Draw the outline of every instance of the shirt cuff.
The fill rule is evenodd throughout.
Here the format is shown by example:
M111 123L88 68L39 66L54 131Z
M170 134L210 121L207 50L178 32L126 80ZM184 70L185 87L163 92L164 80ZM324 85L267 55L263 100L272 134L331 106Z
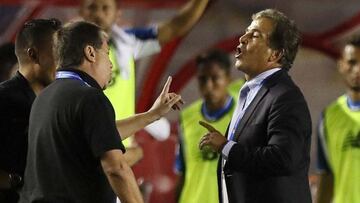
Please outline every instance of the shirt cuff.
M230 140L230 141L227 142L227 143L224 147L222 151L222 156L226 161L228 158L228 156L230 151L234 144L236 144L236 142Z

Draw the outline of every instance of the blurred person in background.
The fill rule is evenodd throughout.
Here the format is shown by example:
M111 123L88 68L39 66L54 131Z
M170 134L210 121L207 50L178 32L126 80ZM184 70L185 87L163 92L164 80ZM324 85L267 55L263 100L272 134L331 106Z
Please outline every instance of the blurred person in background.
M342 55L338 63L338 70L344 80L346 87L346 93L327 106L323 112L320 120L318 132L318 155L317 166L320 173L319 182L319 186L317 194L317 202L320 203L355 203L360 202L360 35L357 35L347 42L343 50Z
M0 84L0 180L0 202L12 203L18 201L18 197L17 190L22 186L26 161L28 137L28 131L30 110L35 97L48 85L55 79L55 64L52 50L53 46L53 34L61 27L61 23L55 19L34 19L25 23L17 34L15 44L15 51L19 65L19 69L12 78Z
M178 37L180 37L187 33L198 21L204 12L207 5L210 0L191 0L182 7L174 17L161 23L156 26L124 29L115 24L116 21L119 16L118 4L118 0L82 0L79 10L80 15L87 21L92 22L98 25L107 32L110 37L109 41L110 51L110 58L114 67L111 81L108 87L104 92L109 99L115 110L116 121L130 116L135 113L135 90L136 78L135 61L141 58L160 52L162 46ZM133 139L127 139L123 144L128 148L125 156L131 166L142 158L143 154L141 148L135 143ZM161 118L157 123L144 128L157 139L156 134L164 134L160 137L167 137L170 132L169 122L165 118Z
M6 43L0 46L0 83L11 78L15 73L18 67L17 66L17 59L15 53L15 45L12 43Z
M198 56L196 60L198 85L202 99L196 101L183 110L180 115L180 138L178 150L176 158L175 168L180 177L178 185L177 201L181 203L196 203L200 202L213 203L219 202L218 195L217 177L216 172L218 160L218 154L210 150L199 150L198 144L202 135L206 133L206 129L198 127L198 121L204 120L210 123L218 129L224 134L226 130L227 126L231 119L236 103L236 93L232 95L228 90L228 86L231 80L231 64L228 54L218 50L211 50Z

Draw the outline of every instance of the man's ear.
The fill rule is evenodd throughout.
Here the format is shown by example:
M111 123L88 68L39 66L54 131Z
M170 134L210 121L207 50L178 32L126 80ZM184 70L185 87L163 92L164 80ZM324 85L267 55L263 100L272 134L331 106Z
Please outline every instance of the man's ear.
M26 51L27 54L29 58L33 61L38 64L39 62L39 58L37 50L34 48L28 48Z
M284 54L284 50L273 50L269 58L268 62L273 63L280 63L280 61L282 57Z
M84 49L85 60L87 60L92 63L96 61L95 59L96 53L94 47L89 45L86 45Z

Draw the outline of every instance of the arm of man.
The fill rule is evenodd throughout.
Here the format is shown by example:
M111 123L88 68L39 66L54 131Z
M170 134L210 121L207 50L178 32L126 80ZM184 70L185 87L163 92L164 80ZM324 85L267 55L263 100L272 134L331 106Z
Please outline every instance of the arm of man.
M204 12L208 4L209 0L191 0L183 6L180 10L176 16L169 20L159 24L158 31L158 39L161 46L165 45L168 42L178 37L182 36L190 30L198 21Z
M132 135L149 124L157 120L168 112L171 108L180 110L179 106L183 103L181 99L181 96L174 93L169 93L169 90L172 78L169 77L161 93L154 103L150 110L144 113L137 114L128 118L121 120L116 121L116 125L119 132L122 140L123 140Z
M124 157L128 165L131 167L141 160L143 157L143 151L141 147L139 146L130 146L132 147L127 147L125 152Z
M116 150L111 150L104 153L101 157L101 164L104 172L114 192L118 196L122 203L142 203L143 201L140 191L138 187L133 173L126 161L121 150L114 149Z
M13 123L14 117L13 112L17 112L14 105L11 105L12 101L8 96L9 95L5 90L5 92L1 90L0 93L0 150L0 166L1 164L0 173L0 189L10 189L20 183L20 176L16 174L9 174L9 157L8 149L10 151L8 143L10 139L15 139L11 137L12 132L10 130L14 124Z

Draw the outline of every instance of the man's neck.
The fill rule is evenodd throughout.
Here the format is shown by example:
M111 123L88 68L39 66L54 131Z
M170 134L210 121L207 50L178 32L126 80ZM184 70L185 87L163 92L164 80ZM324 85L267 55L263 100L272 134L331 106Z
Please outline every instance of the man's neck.
M34 70L34 67L30 66L26 66L28 67L19 67L19 71L25 78L28 82L31 88L37 96L40 92L40 91L44 89L45 87L36 77L36 76L33 70Z
M245 78L247 82L248 82L254 79L254 78L261 77L259 76L267 71L269 71L273 69L277 68L279 67L273 67L275 68L268 69L261 72L255 75L251 76L249 74L245 74Z
M276 63L257 72L251 73L245 73L245 77L246 81L249 81L256 77L262 73L275 68L281 68L281 65Z
M351 100L351 101L356 102L360 102L360 91L348 90L348 91L347 93Z
M207 110L207 111L212 112L218 111L219 110L225 107L226 104L228 99L228 95L225 96L225 97L220 100L220 101L216 103L212 103L208 102L205 101L205 106Z

